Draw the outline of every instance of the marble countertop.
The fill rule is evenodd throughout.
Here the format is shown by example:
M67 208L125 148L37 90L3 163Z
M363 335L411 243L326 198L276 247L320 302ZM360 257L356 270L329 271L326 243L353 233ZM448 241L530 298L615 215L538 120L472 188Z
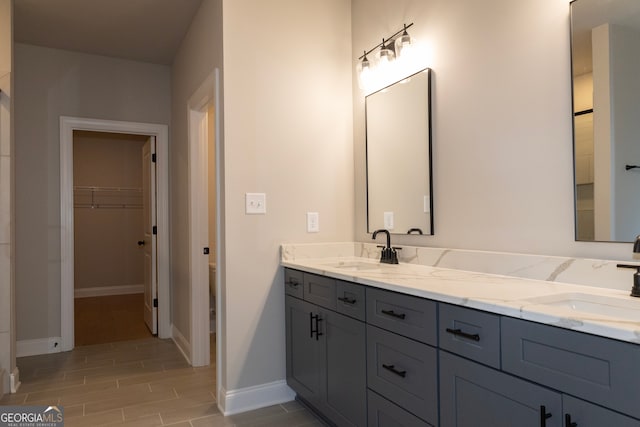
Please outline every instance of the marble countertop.
M397 265L382 264L370 258L342 256L332 257L296 259L281 259L282 266L374 287L486 311L633 343L640 343L640 298L630 297L628 291L539 280L421 265L401 263Z

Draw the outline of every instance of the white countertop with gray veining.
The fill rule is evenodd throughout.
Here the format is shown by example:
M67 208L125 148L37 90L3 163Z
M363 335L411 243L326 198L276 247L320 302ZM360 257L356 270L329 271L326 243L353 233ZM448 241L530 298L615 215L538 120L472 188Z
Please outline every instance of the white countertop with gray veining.
M382 264L369 257L342 256L336 257L302 258L282 255L281 266L393 291L537 322L629 342L640 343L640 298L629 297L629 291L515 277L406 263L396 265Z

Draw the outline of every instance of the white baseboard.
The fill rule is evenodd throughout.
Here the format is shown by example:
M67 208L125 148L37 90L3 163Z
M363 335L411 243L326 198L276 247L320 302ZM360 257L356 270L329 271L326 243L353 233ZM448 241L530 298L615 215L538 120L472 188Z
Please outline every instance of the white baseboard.
M16 357L21 357L62 352L61 337L50 337L39 339L16 341Z
M12 372L10 376L10 383L11 393L17 393L18 390L21 384L20 380L19 379L19 368L15 367Z
M284 380L274 382L235 390L227 391L221 387L220 391L219 408L224 416L232 415L248 411L291 401L295 399L295 392L288 386Z
M172 323L171 327L172 331L172 339L189 364L192 364L190 354L191 356L191 347L189 342L176 327Z
M144 293L144 284L136 284L134 285L108 286L100 287L78 288L74 288L74 298L98 297L101 296L124 295Z

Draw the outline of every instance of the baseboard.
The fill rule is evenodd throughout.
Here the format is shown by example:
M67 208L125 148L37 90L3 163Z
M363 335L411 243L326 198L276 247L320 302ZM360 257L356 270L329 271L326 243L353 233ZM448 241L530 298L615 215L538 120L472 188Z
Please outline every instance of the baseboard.
M171 327L172 331L172 339L188 363L192 365L190 354L191 356L191 347L189 342L176 327L172 323Z
M12 372L10 376L10 387L11 393L17 393L18 390L21 384L20 380L19 379L19 368L15 367Z
M295 396L295 392L288 386L284 380L274 382L235 390L227 391L221 387L220 391L219 408L224 415L227 416L282 403L288 402L294 400Z
M144 284L135 284L133 285L109 286L100 287L78 288L74 289L74 298L78 298L95 297L104 296L123 295L144 293Z
M39 339L16 341L16 357L21 357L62 352L61 337L50 337Z

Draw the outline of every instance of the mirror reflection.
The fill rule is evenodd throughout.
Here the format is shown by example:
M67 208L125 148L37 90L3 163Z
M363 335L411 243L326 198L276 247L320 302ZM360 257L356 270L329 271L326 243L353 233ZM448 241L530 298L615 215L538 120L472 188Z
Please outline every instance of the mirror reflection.
M640 0L575 0L571 5L574 132L576 240L631 242L640 232L640 166L640 140L640 16Z
M405 234L409 233L429 235L433 234L431 167L430 80L430 69L425 69L380 91L368 95L365 100L366 116L367 202L368 233L380 229L386 229L395 234Z

